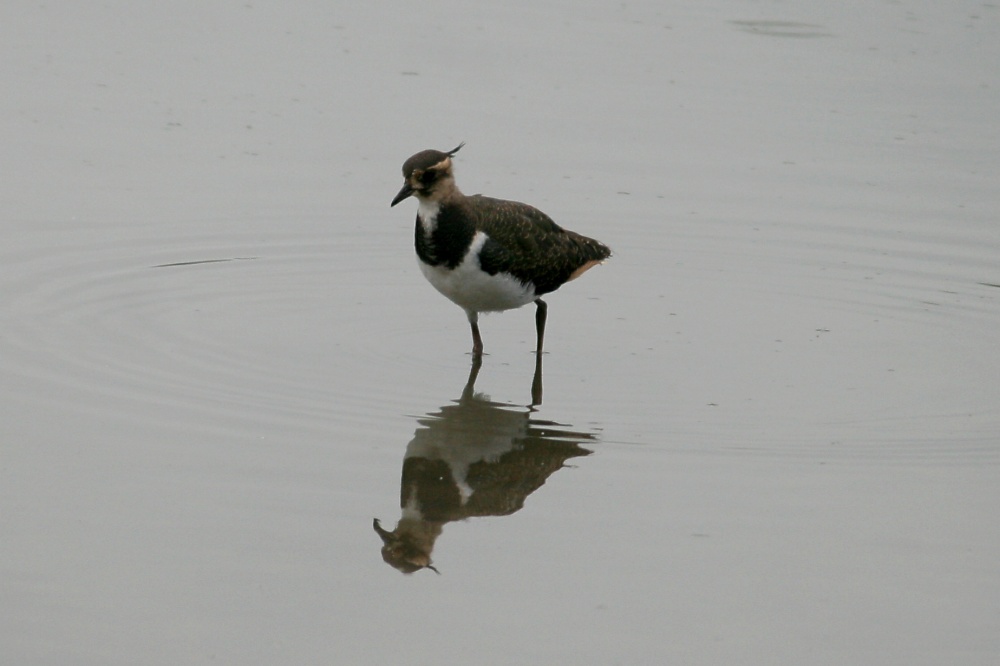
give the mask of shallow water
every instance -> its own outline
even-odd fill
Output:
[[[4,162],[0,300],[0,655],[5,663],[546,663],[774,663],[993,664],[1000,653],[1000,530],[994,516],[1000,495],[1000,230],[999,11],[989,4],[886,3],[858,8],[714,2],[697,6],[553,4],[487,9],[446,3],[410,10],[317,8],[308,4],[47,9],[17,5],[3,10]],[[473,377],[465,316],[421,279],[411,248],[413,209],[389,208],[403,159],[423,147],[447,148],[465,139],[456,172],[464,190],[529,201],[569,227],[609,243],[613,260],[551,296],[543,368],[536,368],[531,308],[482,318],[487,355]],[[374,518],[406,546],[385,558]],[[432,562],[435,569],[404,575],[385,562]],[[419,518],[401,507],[417,495],[426,506]]]

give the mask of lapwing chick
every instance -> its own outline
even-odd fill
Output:
[[[441,293],[465,310],[472,330],[474,357],[483,354],[483,343],[478,324],[479,313],[509,310],[534,302],[536,306],[536,353],[542,353],[547,306],[541,298],[608,258],[612,252],[604,244],[561,227],[545,214],[530,205],[478,195],[466,196],[457,187],[453,172],[453,158],[464,143],[450,151],[424,150],[406,160],[402,168],[404,185],[392,201],[391,207],[414,195],[418,201],[415,234],[415,249],[423,275]]]

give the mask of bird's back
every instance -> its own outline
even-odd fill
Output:
[[[562,228],[543,212],[527,204],[476,195],[464,198],[462,203],[478,230],[483,232],[491,239],[483,246],[480,258],[481,267],[488,273],[506,272],[525,282],[534,284],[536,296],[553,291],[591,266],[608,258],[611,253],[609,248],[598,241]]]

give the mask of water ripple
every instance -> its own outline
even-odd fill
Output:
[[[355,235],[348,243],[322,235],[318,222],[308,221],[296,232],[267,219],[207,232],[190,227],[175,235],[151,238],[139,232],[123,240],[119,229],[113,242],[96,240],[94,233],[38,234],[5,253],[3,287],[8,299],[3,309],[3,371],[20,382],[22,393],[34,392],[43,404],[56,403],[96,413],[143,420],[201,419],[203,425],[265,419],[274,423],[322,425],[335,409],[339,418],[355,419],[373,407],[365,396],[376,388],[328,382],[326,372],[344,371],[365,354],[365,318],[359,314],[359,301],[379,284],[368,281],[347,289],[330,287],[350,281],[351,261],[342,261],[345,251],[363,252],[374,263],[391,260],[376,238]],[[333,337],[314,345],[323,329],[335,332]]]

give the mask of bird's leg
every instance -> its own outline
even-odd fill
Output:
[[[530,407],[534,408],[542,404],[543,387],[542,382],[542,354],[536,354],[534,373],[531,388],[531,395],[532,401]]]
[[[478,357],[482,356],[484,347],[479,328],[477,323],[472,323],[471,327],[473,339],[473,346],[472,355]]]
[[[542,354],[544,332],[547,313],[547,304],[539,298],[540,299],[535,299],[536,307],[536,315],[535,315],[537,339],[536,350],[536,354]]]
[[[467,314],[471,328],[473,340],[473,346],[472,353],[474,357],[481,357],[484,348],[483,343],[478,325],[478,313],[473,311],[468,311]]]

